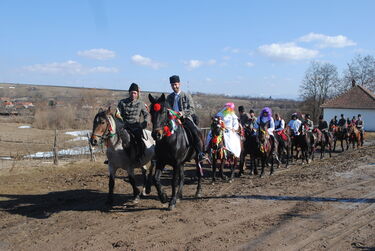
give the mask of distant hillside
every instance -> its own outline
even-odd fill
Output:
[[[127,90],[100,89],[96,88],[86,88],[59,86],[36,85],[22,84],[0,83],[0,97],[7,97],[11,99],[20,99],[29,101],[36,104],[35,110],[36,114],[41,109],[45,110],[48,104],[55,104],[62,107],[67,106],[79,108],[84,108],[88,111],[85,120],[92,120],[91,116],[96,112],[99,107],[106,107],[110,105],[116,106],[119,100],[127,96],[128,94]],[[200,118],[201,126],[208,126],[210,122],[210,117],[218,112],[226,102],[235,102],[236,108],[242,104],[248,112],[251,108],[258,114],[263,107],[267,106],[272,108],[274,112],[279,112],[283,116],[288,116],[293,112],[303,110],[299,101],[284,99],[272,99],[252,97],[232,97],[224,95],[219,95],[199,93],[192,94],[197,109],[197,113]],[[149,103],[148,98],[149,91],[142,91],[141,98],[147,103]],[[161,95],[161,93],[152,92],[153,95],[157,96]]]

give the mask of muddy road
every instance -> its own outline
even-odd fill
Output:
[[[107,189],[107,169],[100,159],[94,163],[86,161],[68,163],[57,167],[49,166],[34,168],[27,168],[28,163],[24,163],[24,168],[5,168],[0,170],[0,250],[187,250],[375,250],[375,146],[367,146],[360,149],[334,154],[333,158],[317,159],[309,165],[294,164],[287,169],[280,167],[273,176],[266,175],[263,179],[247,175],[235,179],[234,183],[218,182],[211,186],[209,178],[203,181],[203,199],[194,199],[196,185],[193,179],[193,167],[187,167],[184,191],[185,198],[181,200],[174,211],[167,211],[157,199],[154,186],[151,194],[143,199],[135,206],[130,203],[132,187],[122,180],[126,173],[119,172],[115,188],[115,206],[109,210],[104,205]],[[168,171],[163,174],[163,181],[166,185],[170,177]],[[170,196],[170,187],[166,189]],[[205,173],[209,174],[208,168]]]

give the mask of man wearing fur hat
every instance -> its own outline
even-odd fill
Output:
[[[144,148],[144,144],[142,139],[143,129],[147,128],[147,124],[149,113],[144,102],[140,100],[140,89],[136,83],[132,83],[129,89],[129,97],[121,100],[118,104],[118,110],[124,123],[124,128],[131,134],[132,140],[136,147],[134,147],[135,151],[132,152],[133,147],[130,147],[130,155],[132,159],[136,160],[140,160]]]
[[[185,92],[181,91],[180,87],[181,85],[179,76],[174,75],[169,78],[171,86],[173,92],[167,96],[167,101],[173,110],[179,113],[182,118],[184,126],[191,132],[192,136],[192,143],[196,152],[198,156],[199,161],[204,160],[205,156],[202,150],[203,147],[200,138],[200,133],[195,123],[194,117],[195,116],[195,109],[194,102],[191,96]]]

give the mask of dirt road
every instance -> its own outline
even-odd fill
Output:
[[[358,150],[353,150],[305,165],[292,165],[289,169],[279,168],[274,175],[263,178],[245,176],[237,179],[232,183],[217,183],[211,186],[209,179],[204,180],[203,199],[193,199],[196,185],[190,177],[193,171],[188,166],[184,197],[173,212],[165,210],[157,199],[154,187],[151,194],[134,207],[126,201],[130,199],[131,187],[120,179],[125,173],[118,173],[120,178],[116,180],[115,195],[115,206],[109,212],[104,205],[107,189],[107,175],[105,166],[99,161],[95,163],[85,162],[76,162],[57,167],[23,168],[4,169],[0,171],[0,250],[164,250],[364,250],[375,250],[375,146],[367,146]],[[164,179],[169,178],[166,172]]]

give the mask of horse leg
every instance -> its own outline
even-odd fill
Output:
[[[264,173],[264,171],[266,163],[265,164],[266,160],[266,159],[263,155],[261,158],[261,163],[262,167],[260,177],[263,177]]]
[[[275,162],[274,157],[271,156],[271,163],[270,174],[271,176],[274,172],[274,160]],[[279,164],[278,165],[279,167]]]
[[[176,206],[177,195],[176,191],[177,183],[177,177],[180,171],[181,167],[181,166],[178,165],[173,167],[173,171],[172,186],[172,196],[169,205],[168,209],[171,210],[173,210]]]
[[[183,193],[184,177],[184,166],[182,165],[178,172],[179,179],[178,182],[179,183],[178,186],[177,197],[177,201],[178,201],[183,198]]]
[[[147,177],[147,168],[146,166],[142,166],[141,168],[143,181],[143,185],[142,189],[141,196],[145,196],[146,194]]]
[[[111,206],[112,206],[113,202],[113,196],[115,181],[115,176],[116,170],[109,165],[108,164],[109,170],[109,181],[108,185],[109,191],[107,196],[106,205]]]
[[[234,178],[235,168],[237,164],[238,160],[238,159],[237,157],[233,157],[233,164],[231,166],[231,173],[229,181],[230,183],[232,182]]]
[[[349,144],[350,146],[348,139],[348,138],[345,139],[346,145],[346,150],[350,149],[349,148]]]
[[[220,169],[220,173],[219,173],[222,180],[226,181],[227,180],[227,176],[224,175],[224,168],[226,160],[225,159],[221,159]]]
[[[337,140],[335,138],[334,141],[333,151],[335,151],[336,147]]]
[[[157,164],[157,165],[154,177],[154,183],[157,190],[160,201],[164,204],[165,203],[168,201],[168,198],[162,187],[160,180],[160,179],[162,172],[164,166],[159,164]]]
[[[139,201],[140,195],[140,191],[136,185],[136,182],[134,173],[134,169],[128,171],[129,177],[129,181],[133,189],[133,202],[136,203]]]
[[[244,174],[245,156],[246,158],[246,156],[244,149],[241,153],[240,158],[239,170],[238,177],[241,177],[242,174]]]
[[[287,151],[285,151],[286,157],[284,157],[286,162],[285,168],[288,168],[290,155],[290,146],[286,146],[285,150]]]
[[[213,185],[215,181],[216,183],[216,170],[217,160],[216,156],[213,156],[212,161],[212,183]]]
[[[197,189],[195,196],[195,197],[200,198],[201,198],[202,194],[201,196],[201,183],[202,175],[201,171],[202,169],[200,165],[202,164],[199,161],[198,163],[198,159],[196,159],[196,174],[198,178],[198,182]]]
[[[152,160],[151,163],[149,170],[149,172],[147,176],[146,186],[145,188],[145,192],[146,194],[150,194],[151,192],[152,181],[153,175],[153,171],[156,161],[157,160]]]

